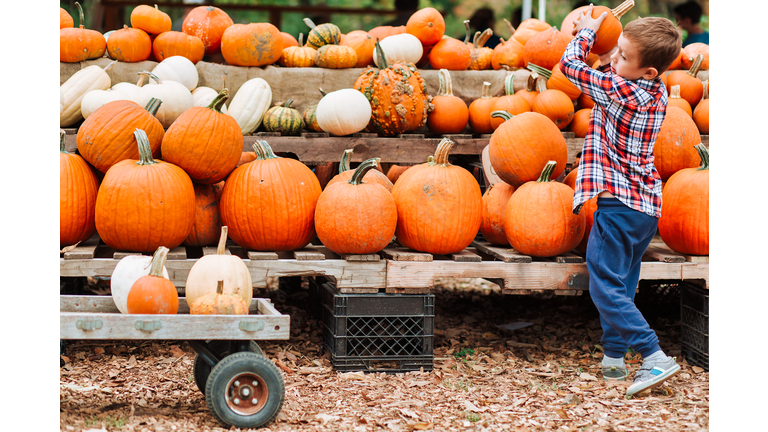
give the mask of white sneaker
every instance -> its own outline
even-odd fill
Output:
[[[658,362],[648,361],[644,361],[643,364],[636,374],[634,383],[627,388],[626,395],[630,396],[652,388],[656,387],[679,372],[681,370],[680,366],[676,363],[676,359],[672,357],[668,357],[665,361]]]

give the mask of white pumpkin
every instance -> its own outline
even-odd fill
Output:
[[[144,108],[153,96],[162,102],[155,116],[166,129],[185,111],[193,106],[193,99],[190,91],[182,84],[176,81],[163,81],[151,73],[144,71],[139,73],[148,73],[151,79],[156,81],[157,84],[148,83],[139,89],[135,102]]]
[[[107,103],[118,100],[131,100],[127,94],[119,90],[108,89],[106,90],[94,90],[87,93],[83,98],[81,105],[81,112],[85,120],[97,109]]]
[[[127,300],[128,294],[133,284],[141,277],[149,274],[152,256],[138,255],[128,255],[120,260],[113,271],[110,282],[113,301],[121,313],[127,314]],[[165,266],[163,266],[163,277],[169,278],[169,274]]]
[[[64,108],[63,101],[63,91],[61,87],[60,88],[60,114],[62,113]]]
[[[237,92],[231,100],[228,110],[228,114],[237,120],[244,136],[255,131],[261,123],[267,110],[271,106],[272,98],[271,86],[262,78],[254,78],[247,81],[239,88]]]
[[[135,84],[127,82],[123,82],[115,84],[110,88],[116,91],[120,91],[128,95],[129,100],[136,102],[137,101],[136,96],[138,95],[139,89],[143,86],[146,81],[148,74],[143,74],[139,73],[139,81]]]
[[[406,62],[416,64],[421,58],[423,54],[423,47],[419,39],[412,35],[407,33],[389,36],[379,42],[380,46],[386,57],[388,64],[396,62]],[[374,63],[379,66],[378,48],[374,48],[373,55]]]
[[[117,61],[113,61],[103,68],[97,65],[92,65],[79,70],[60,86],[61,97],[60,102],[63,106],[60,115],[60,127],[67,127],[82,119],[81,104],[83,97],[89,92],[93,90],[105,90],[111,87],[111,79],[107,73],[114,65]]]
[[[341,136],[348,135],[359,132],[365,128],[370,122],[372,112],[370,104],[364,94],[355,89],[343,89],[326,94],[319,102],[316,109],[316,116],[318,124],[322,130],[333,135]]]
[[[190,92],[196,88],[199,80],[199,76],[195,64],[185,57],[181,56],[171,56],[160,62],[151,72],[163,81],[174,81],[182,83]]]
[[[206,107],[209,105],[218,94],[218,92],[212,88],[205,86],[201,86],[196,88],[191,92],[193,99],[193,106]],[[225,103],[221,108],[222,113],[227,114],[227,108]]]

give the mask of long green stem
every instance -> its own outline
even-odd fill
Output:
[[[360,164],[355,170],[351,178],[348,183],[355,185],[359,185],[361,184],[366,173],[372,169],[378,167],[381,158],[373,158],[365,161]]]
[[[491,112],[491,117],[496,118],[503,118],[505,122],[506,121],[509,120],[515,116],[505,110],[499,110]]]
[[[134,132],[135,139],[136,138],[139,150],[139,161],[136,162],[136,164],[141,165],[150,165],[159,163],[153,159],[152,154],[152,150],[146,132],[140,129],[136,129]]]
[[[453,96],[452,87],[452,82],[449,71],[446,69],[440,69],[438,73],[439,88],[437,96]]]
[[[252,146],[257,156],[257,159],[262,160],[266,159],[265,154],[263,149],[258,143],[254,143]]]
[[[274,153],[269,144],[264,140],[257,140],[257,144],[262,148],[264,156],[263,159],[274,159],[279,157],[274,154]]]
[[[226,251],[226,244],[228,233],[228,227],[225,225],[221,227],[221,232],[219,241],[217,245],[217,255],[225,255]]]
[[[163,277],[163,268],[166,261],[169,250],[166,246],[160,246],[154,253],[150,264],[150,268],[149,275],[159,277]]]
[[[551,176],[558,162],[552,160],[547,162],[547,163],[543,169],[541,174],[536,183],[545,182],[551,182]]]
[[[208,108],[222,114],[221,108],[228,99],[228,89],[224,88],[217,95],[211,102],[207,107]]]
[[[340,174],[351,169],[350,161],[352,154],[354,150],[352,149],[346,149],[343,153],[343,154],[341,158],[339,169]]]
[[[78,3],[80,2],[75,2],[75,6],[77,7],[79,14],[79,28],[82,29],[84,28],[84,12],[82,6]]]
[[[693,147],[697,150],[697,151],[701,159],[701,166],[697,170],[709,170],[709,155],[708,150],[704,144],[700,143]]]
[[[545,68],[532,63],[529,63],[527,67],[526,68],[532,72],[536,72],[540,75],[548,79],[551,78],[552,73],[553,72]]]
[[[508,95],[513,95],[514,93],[514,84],[515,74],[510,74],[505,77],[505,94]]]
[[[158,77],[154,74],[151,72],[144,70],[140,71],[139,70],[138,74],[142,74],[147,76],[153,80],[158,84],[162,84],[162,82],[159,77]]]
[[[465,29],[466,34],[465,36],[464,43],[467,44],[470,42],[470,24],[469,26],[470,20],[464,20],[463,22]]]
[[[434,165],[448,166],[450,165],[449,160],[449,153],[452,147],[455,143],[451,140],[447,138],[443,138],[439,143],[436,149],[434,157]]]
[[[162,103],[162,100],[154,97],[151,97],[146,106],[145,105],[145,110],[149,112],[151,115],[155,116],[157,113]]]
[[[378,37],[375,43],[375,47],[378,60],[378,68],[381,70],[386,69],[388,66],[386,58],[386,56],[383,51],[380,44]]]
[[[66,151],[65,147],[65,143],[66,139],[65,138],[66,134],[64,130],[60,129],[60,153],[70,154]]]

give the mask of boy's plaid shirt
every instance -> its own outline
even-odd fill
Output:
[[[568,46],[560,62],[560,67],[565,76],[595,102],[578,169],[573,206],[574,213],[579,214],[582,204],[605,189],[630,208],[655,217],[661,217],[661,179],[654,165],[654,144],[666,113],[667,99],[666,89],[660,79],[629,81],[616,74],[610,65],[601,66],[599,70],[591,69],[584,61],[594,42],[596,33],[590,29],[581,29]]]

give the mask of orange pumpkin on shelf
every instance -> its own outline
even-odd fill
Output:
[[[160,62],[169,57],[176,56],[181,56],[187,58],[194,64],[202,60],[205,53],[205,46],[201,39],[196,36],[188,34],[184,32],[170,31],[161,34],[156,37],[152,45],[154,54],[156,61]]]
[[[460,98],[453,95],[452,83],[449,71],[445,69],[440,69],[438,73],[439,85],[439,89],[437,95],[433,97],[432,102],[434,106],[434,110],[428,114],[427,125],[430,131],[437,134],[456,134],[461,132],[467,127],[469,116],[469,111],[465,102]]]
[[[193,183],[195,194],[195,216],[192,230],[188,237],[184,240],[183,244],[187,246],[199,247],[208,246],[215,244],[220,235],[222,225],[221,220],[219,206],[219,198],[220,194],[209,184]]]
[[[311,67],[315,66],[315,59],[317,52],[315,49],[301,44],[303,41],[303,34],[299,33],[299,44],[296,46],[291,46],[284,48],[279,59],[278,63],[283,66],[288,67]]]
[[[84,28],[84,12],[78,1],[74,4],[78,8],[79,16],[79,28],[69,27],[60,28],[60,62],[73,63],[100,58],[103,56],[106,50],[107,42],[103,35],[97,31]]]
[[[585,138],[588,131],[589,124],[592,108],[582,108],[575,112],[572,122],[569,126],[569,130],[574,133],[577,138]]]
[[[469,48],[462,41],[450,37],[442,39],[434,45],[428,56],[431,67],[437,70],[441,69],[454,70],[467,70],[471,63],[471,53]]]
[[[693,118],[701,134],[708,135],[709,133],[709,108],[708,85],[708,80],[704,86],[704,91],[702,99],[697,105],[695,110],[693,112]]]
[[[368,33],[374,41],[374,42],[378,40],[380,41],[386,38],[386,37],[398,34],[406,33],[406,25],[400,26],[379,26],[375,27],[368,31]]]
[[[340,45],[350,47],[356,52],[357,60],[355,67],[363,68],[374,64],[373,59],[373,54],[375,46],[375,41],[366,31],[356,30],[346,34],[341,38]]]
[[[540,78],[538,74],[534,71],[529,74],[526,84],[526,87],[515,92],[515,94],[524,98],[532,106],[535,100],[539,93],[537,86],[537,82]]]
[[[250,23],[248,24],[233,24],[224,31],[221,41],[221,53],[228,64],[236,66],[265,66],[277,62],[283,52],[283,39],[277,27],[269,23]]]
[[[179,299],[177,290],[172,282],[163,276],[162,270],[166,260],[169,249],[163,246],[159,246],[155,252],[151,261],[149,274],[141,277],[134,282],[129,291],[126,304],[128,314],[177,314],[179,305]]]
[[[510,36],[510,39],[506,41],[501,37],[499,44],[494,47],[492,57],[492,67],[494,70],[498,70],[505,66],[510,69],[525,67],[524,48],[524,44],[512,36]],[[505,20],[512,31],[514,36],[514,31],[509,21]]]
[[[488,39],[493,35],[493,31],[489,28],[481,32],[476,32],[471,42],[470,39],[470,33],[469,20],[465,20],[464,23],[466,32],[466,36],[464,42],[470,49],[470,55],[471,61],[468,70],[486,70],[492,68],[493,49],[484,46]]]
[[[699,164],[700,160],[694,146],[701,143],[701,136],[695,123],[691,117],[680,108],[673,106],[668,106],[654,146],[655,166],[660,176],[662,181],[666,181],[676,172],[685,168],[696,168]]]
[[[560,60],[565,50],[571,39],[552,26],[550,29],[537,33],[528,40],[524,46],[523,54],[525,65],[533,63],[549,70],[551,70]]]
[[[406,32],[414,36],[419,39],[423,46],[435,45],[442,39],[445,32],[445,22],[443,17],[439,11],[432,7],[426,7],[413,13],[406,23]]]
[[[499,182],[491,185],[485,192],[482,197],[483,207],[483,213],[480,231],[484,238],[492,245],[505,246],[510,246],[505,233],[503,219],[507,203],[515,190],[514,187],[503,182]]]
[[[563,20],[560,27],[561,31],[572,39],[575,37],[570,30],[575,29],[574,23],[590,6],[582,6],[573,10],[566,15]]]
[[[315,64],[319,67],[323,68],[342,69],[356,67],[357,63],[357,55],[355,50],[351,47],[342,45],[338,45],[339,40],[338,36],[335,36],[334,43],[321,46],[317,51],[315,57]]]
[[[224,11],[216,6],[199,6],[192,9],[184,19],[182,26],[182,31],[187,34],[199,38],[203,44],[206,55],[213,55],[220,52],[222,36],[226,29],[234,24],[230,16]]]
[[[703,60],[703,56],[699,54],[691,67],[688,71],[680,70],[670,72],[667,76],[667,87],[668,91],[674,86],[680,86],[680,96],[688,102],[693,108],[701,99],[704,91],[702,81],[697,76],[701,63]]]
[[[387,178],[391,181],[393,185],[403,173],[411,167],[411,166],[392,165],[387,172]]]
[[[126,62],[130,63],[144,61],[148,59],[152,50],[152,42],[148,34],[140,29],[134,28],[130,28],[125,24],[123,28],[115,31],[111,34],[107,43],[107,49],[110,58],[122,62]]]
[[[545,22],[536,18],[529,18],[524,20],[519,24],[516,30],[508,20],[504,19],[504,22],[507,24],[511,34],[510,38],[516,39],[523,47],[532,37],[541,32],[549,29],[552,27]]]
[[[693,117],[693,112],[690,103],[686,100],[681,97],[680,92],[680,85],[675,85],[670,88],[670,92],[668,98],[668,106],[674,106],[679,108],[686,112],[689,116]]]
[[[96,230],[95,223],[95,204],[99,185],[96,176],[84,159],[79,155],[67,152],[65,148],[65,132],[61,129],[60,134],[60,246],[69,246],[86,240],[92,236]]]
[[[164,32],[172,30],[172,22],[170,16],[161,10],[160,11],[156,4],[154,7],[146,5],[137,5],[132,11],[130,17],[131,27],[141,29],[150,34],[158,35]]]
[[[288,33],[280,31],[280,36],[282,37],[284,49],[290,47],[294,47],[301,46],[301,44],[295,37]]]
[[[531,106],[523,96],[515,95],[513,86],[515,75],[511,74],[505,77],[505,95],[495,98],[492,111],[505,111],[514,116],[522,113],[531,111]],[[492,117],[489,115],[491,126],[495,131],[506,119],[499,117]]]
[[[698,42],[695,43],[692,43],[682,48],[681,57],[680,55],[681,66],[685,69],[690,69],[692,66],[698,55],[702,55],[702,60],[698,70],[709,70],[709,45]]]
[[[487,134],[492,133],[494,129],[491,123],[491,114],[494,109],[495,98],[491,94],[491,82],[483,82],[481,97],[471,102],[468,108],[469,117],[468,122],[471,129],[474,133],[483,134]]]
[[[64,8],[60,7],[60,29],[63,28],[73,28],[74,26],[74,22],[72,17]]]
[[[539,92],[531,108],[532,111],[542,114],[550,118],[553,122],[560,130],[564,130],[572,121],[574,113],[574,105],[572,101],[566,94],[559,90],[553,89],[548,89],[544,80],[538,80]]]

